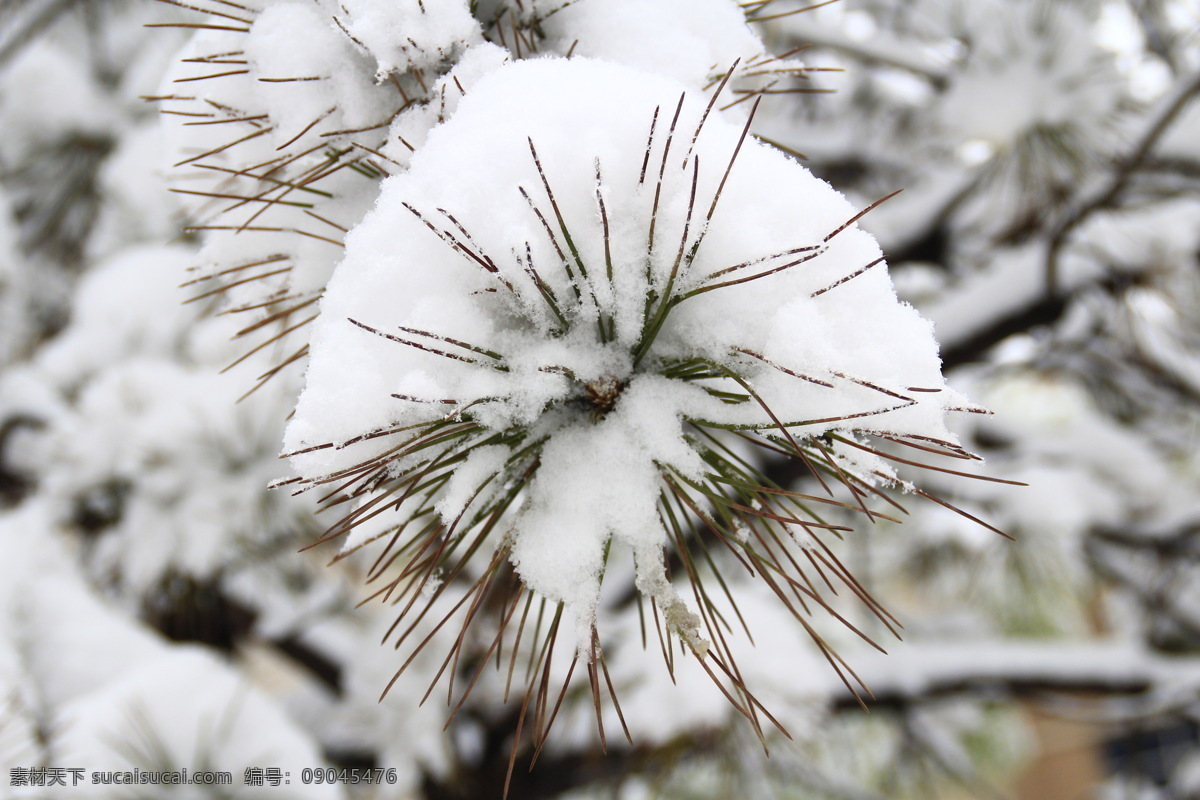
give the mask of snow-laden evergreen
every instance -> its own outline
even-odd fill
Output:
[[[1023,796],[1054,781],[1074,781],[1060,794],[1177,799],[1197,787],[1197,454],[1200,9],[1195,0],[841,0],[804,11],[802,0],[103,0],[0,1],[0,596],[0,793],[6,796],[303,797],[764,797],[899,798]],[[234,786],[35,786],[63,768],[231,770]],[[326,766],[383,769],[375,785],[302,782],[301,770]],[[1061,768],[1062,731],[1109,774],[1073,777]],[[289,786],[249,785],[257,766],[291,771]],[[966,396],[995,414],[950,413]]]

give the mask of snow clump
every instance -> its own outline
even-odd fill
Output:
[[[505,65],[480,81],[413,157],[409,172],[386,180],[375,209],[348,235],[346,256],[329,283],[313,333],[307,383],[284,439],[301,486],[334,484],[336,498],[358,503],[330,533],[351,532],[348,547],[407,531],[446,556],[408,569],[423,584],[447,565],[484,588],[507,560],[528,590],[562,606],[574,620],[580,656],[596,658],[597,606],[611,548],[634,555],[636,588],[664,614],[668,629],[703,658],[710,648],[709,616],[685,603],[669,577],[664,550],[683,544],[675,515],[695,514],[715,528],[782,523],[798,547],[822,527],[813,513],[761,485],[737,486],[753,469],[736,452],[742,439],[822,465],[823,472],[853,491],[899,482],[890,464],[863,442],[868,433],[958,448],[942,420],[963,399],[945,386],[930,324],[896,298],[875,241],[854,224],[859,214],[842,196],[788,157],[759,143],[713,108],[720,101],[663,77],[588,59],[544,59]]]

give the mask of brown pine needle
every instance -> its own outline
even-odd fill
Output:
[[[299,304],[275,312],[259,321],[248,326],[237,332],[234,336],[235,340],[278,321],[285,320],[293,313],[306,307],[318,301],[320,297],[313,297]]]
[[[192,82],[246,74],[250,72],[249,68],[248,69],[236,70],[191,77],[174,79],[173,83],[177,83]]]
[[[279,200],[229,194],[170,188],[170,192],[175,193],[206,197],[217,199],[228,199],[240,201],[238,205],[253,202],[261,202],[269,205],[274,204],[305,208],[310,208],[312,204],[300,202]]]
[[[314,314],[298,323],[281,331],[236,359],[220,371],[223,373],[228,371],[257,353],[282,339],[288,334],[293,332],[315,320],[318,316]]]
[[[271,271],[224,285],[184,301],[184,304],[189,304],[229,290],[238,286],[289,272],[293,268],[289,267]]]
[[[196,121],[182,123],[186,126],[201,126],[225,124],[244,122],[257,122],[262,120],[269,119],[268,115],[255,115],[253,116],[232,117],[223,119],[212,119],[204,121]],[[213,117],[213,114],[191,114],[188,116],[207,117]],[[160,113],[165,113],[182,114],[182,112],[161,111]]]
[[[276,152],[285,150],[300,139],[335,111],[337,107],[331,107],[309,123],[293,137],[275,148]]]
[[[250,140],[270,132],[274,129],[269,127],[257,131],[208,151],[196,156],[177,162],[172,166],[176,168],[199,161],[210,156],[215,155]]]
[[[748,22],[760,22],[787,17],[793,15],[810,11],[826,6],[839,1],[837,0],[825,0],[823,2],[797,9],[772,15],[762,16],[752,16],[748,17]]]
[[[157,2],[178,7],[197,12],[227,19],[249,25],[253,24],[253,20],[238,17],[230,14],[203,8],[185,3],[178,0],[157,0]]]
[[[214,30],[245,33],[249,33],[251,28],[193,23],[147,23],[142,27],[153,28],[175,28],[198,29]]]
[[[204,226],[191,226],[185,229],[188,233],[205,230],[229,230],[241,232],[246,231],[253,231],[292,234],[304,236],[326,242],[341,248],[345,246],[342,242],[301,229],[269,226],[254,226],[250,227],[238,226],[224,226],[206,225]]]
[[[887,201],[901,193],[902,189],[898,189],[887,195],[875,201],[857,213],[844,223],[825,237],[823,241],[828,242],[861,219],[870,212]]]
[[[840,279],[825,287],[815,291],[809,297],[815,298],[832,290],[856,278],[885,261],[885,257],[880,257],[854,272]]]
[[[760,101],[756,100],[750,112],[718,186],[705,217],[706,223],[711,221],[729,176],[751,127],[759,106]]]
[[[1026,483],[979,474],[962,472],[919,462],[908,460],[895,455],[886,453],[855,441],[835,434],[833,438],[842,443],[895,462],[952,475],[994,483],[1016,486],[1028,486]]]

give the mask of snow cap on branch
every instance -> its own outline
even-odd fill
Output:
[[[342,524],[348,531],[359,518],[376,535],[392,497],[402,519],[420,517],[428,501],[452,540],[490,513],[503,520],[488,549],[507,553],[526,587],[574,612],[582,655],[593,645],[596,606],[610,540],[622,541],[635,553],[638,589],[656,601],[673,632],[703,654],[700,618],[687,609],[667,578],[662,551],[671,542],[662,507],[670,487],[703,486],[712,473],[713,442],[734,432],[792,445],[826,433],[867,431],[950,440],[942,416],[962,400],[944,386],[930,324],[895,297],[875,241],[853,224],[857,213],[842,196],[785,155],[761,145],[674,81],[602,62],[548,59],[508,65],[479,82],[413,159],[410,171],[385,182],[377,207],[348,237],[347,256],[332,277],[314,333],[307,384],[284,442],[303,481],[314,484],[350,478],[361,505]],[[892,479],[891,468],[875,455],[830,441],[820,450],[863,483]]]

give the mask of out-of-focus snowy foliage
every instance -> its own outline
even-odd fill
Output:
[[[0,783],[2,796],[464,798],[604,797],[1037,798],[1048,716],[1085,731],[1092,765],[1070,790],[1099,797],[1185,798],[1200,786],[1200,569],[1200,2],[1187,0],[842,0],[806,10],[795,0],[0,0]],[[19,786],[14,768],[230,770],[233,786]],[[301,770],[326,766],[391,769],[379,786],[302,783]],[[247,766],[289,771],[289,787],[244,786]]]

